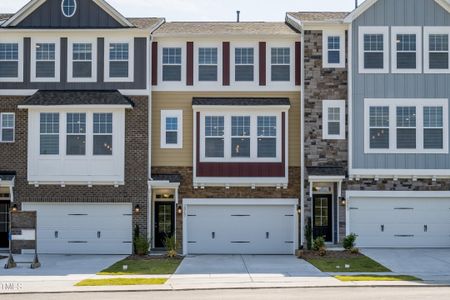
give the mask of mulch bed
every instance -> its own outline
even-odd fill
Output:
[[[304,251],[302,257],[299,257],[304,259],[325,258],[329,258],[346,259],[350,258],[363,257],[364,255],[360,253],[354,254],[353,254],[348,251],[327,251],[325,256],[321,256],[320,257],[319,252],[313,251]]]

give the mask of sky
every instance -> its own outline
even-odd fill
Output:
[[[236,10],[241,10],[241,21],[284,21],[286,11],[351,11],[355,5],[355,0],[106,0],[115,8],[126,17],[166,17],[167,21],[234,21],[236,18]],[[0,13],[14,13],[29,1],[27,0],[0,0]],[[358,0],[361,3],[365,0]]]

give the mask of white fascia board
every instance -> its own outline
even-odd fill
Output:
[[[344,23],[351,23],[368,9],[374,4],[378,1],[376,0],[366,0],[354,10],[344,19]]]
[[[29,15],[45,2],[47,0],[33,0],[29,2],[24,6],[14,15],[12,17],[2,24],[2,27],[14,26],[16,25],[25,18]]]
[[[295,28],[301,31],[301,30],[303,27],[303,23],[298,19],[288,13],[286,15],[286,22]]]
[[[194,177],[194,186],[201,187],[208,187],[206,186],[215,187],[227,187],[225,186],[234,187],[253,187],[251,186],[260,187],[275,187],[279,186],[281,187],[288,184],[288,178],[286,177],[230,177]]]
[[[450,12],[450,1],[448,0],[435,0],[438,4],[444,8],[447,12]]]
[[[78,186],[82,185],[87,186],[91,185],[94,186],[121,186],[125,185],[125,181],[94,181],[96,180],[88,181],[36,181],[31,179],[33,178],[28,178],[28,184],[37,186],[44,185],[55,185],[59,186],[63,185],[68,186]]]
[[[346,196],[347,200],[354,197],[373,198],[389,197],[410,198],[420,198],[425,197],[442,198],[446,198],[450,197],[450,191],[346,191]]]
[[[298,205],[298,199],[290,198],[268,199],[254,198],[242,199],[236,198],[232,199],[228,198],[224,199],[225,198],[202,198],[198,199],[190,198],[184,198],[183,203],[185,206],[190,205],[246,205],[244,206],[251,205],[271,205],[275,206],[284,205]]]
[[[349,177],[374,178],[374,177],[385,178],[391,178],[395,177],[402,178],[414,178],[412,177],[421,178],[434,178],[432,177],[441,178],[450,178],[450,169],[349,169]]]
[[[34,94],[39,90],[35,89],[21,89],[19,90],[0,90],[0,96],[30,96]]]
[[[281,111],[286,111],[290,109],[290,105],[235,105],[193,105],[192,107],[194,111],[212,111],[210,110],[218,111],[222,111],[237,110],[241,111],[243,110],[247,111],[248,110],[252,111],[259,110],[269,110],[274,111],[272,110]]]
[[[310,182],[339,182],[345,179],[345,176],[308,176],[309,183]]]
[[[19,105],[18,108],[21,109],[37,110],[54,109],[60,110],[67,109],[78,109],[82,108],[89,109],[132,109],[133,107],[131,104],[129,105],[62,105],[48,106],[26,105]]]

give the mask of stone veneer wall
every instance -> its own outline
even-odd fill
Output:
[[[140,214],[133,217],[133,225],[138,224],[143,234],[147,233],[148,165],[148,97],[129,97],[136,105],[131,109],[126,109],[125,154],[125,185],[116,188],[112,186],[94,186],[90,188],[86,186],[75,186],[67,185],[63,188],[57,185],[42,185],[38,187],[28,184],[27,177],[27,130],[28,114],[27,110],[17,108],[18,103],[25,97],[8,97],[2,96],[0,100],[0,112],[14,112],[16,116],[16,130],[14,143],[0,143],[0,171],[17,171],[15,186],[15,201],[19,206],[23,202],[103,202],[132,203],[133,207],[138,204],[142,207]]]
[[[304,35],[304,118],[305,136],[304,143],[305,167],[330,166],[338,166],[347,169],[348,157],[348,139],[342,140],[324,140],[322,137],[322,120],[323,115],[322,106],[322,100],[348,100],[348,94],[347,86],[348,78],[348,74],[347,69],[323,68],[322,51],[323,47],[322,35],[322,31],[314,30],[305,30]],[[307,179],[307,171],[305,171],[305,218],[311,218],[311,213],[312,199],[309,193],[309,183]],[[342,206],[338,205],[339,217],[340,222],[343,226],[339,226],[339,235],[341,239],[345,236],[345,210]]]
[[[289,167],[289,183],[287,189],[277,189],[274,187],[256,187],[254,190],[249,187],[230,187],[230,189],[226,189],[223,187],[206,187],[203,189],[194,189],[193,184],[193,169],[190,167],[155,167],[151,169],[153,174],[180,174],[182,178],[182,181],[179,188],[179,202],[181,205],[184,198],[291,198],[300,199],[300,167]],[[176,225],[176,235],[180,247],[182,247],[183,229],[182,217],[177,216]]]

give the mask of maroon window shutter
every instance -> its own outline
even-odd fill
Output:
[[[158,43],[156,42],[152,42],[152,74],[151,72],[152,78],[152,85],[156,86],[158,82]]]
[[[223,85],[225,86],[229,86],[230,84],[230,42],[223,42]]]
[[[259,85],[261,86],[265,86],[266,84],[266,42],[259,42]]]
[[[194,56],[194,43],[192,42],[187,42],[187,58],[186,83],[188,86],[192,86],[193,85],[194,69],[194,62],[193,64]]]
[[[296,42],[295,45],[295,83],[297,86],[301,85],[301,70],[302,66],[301,61],[301,42]]]

